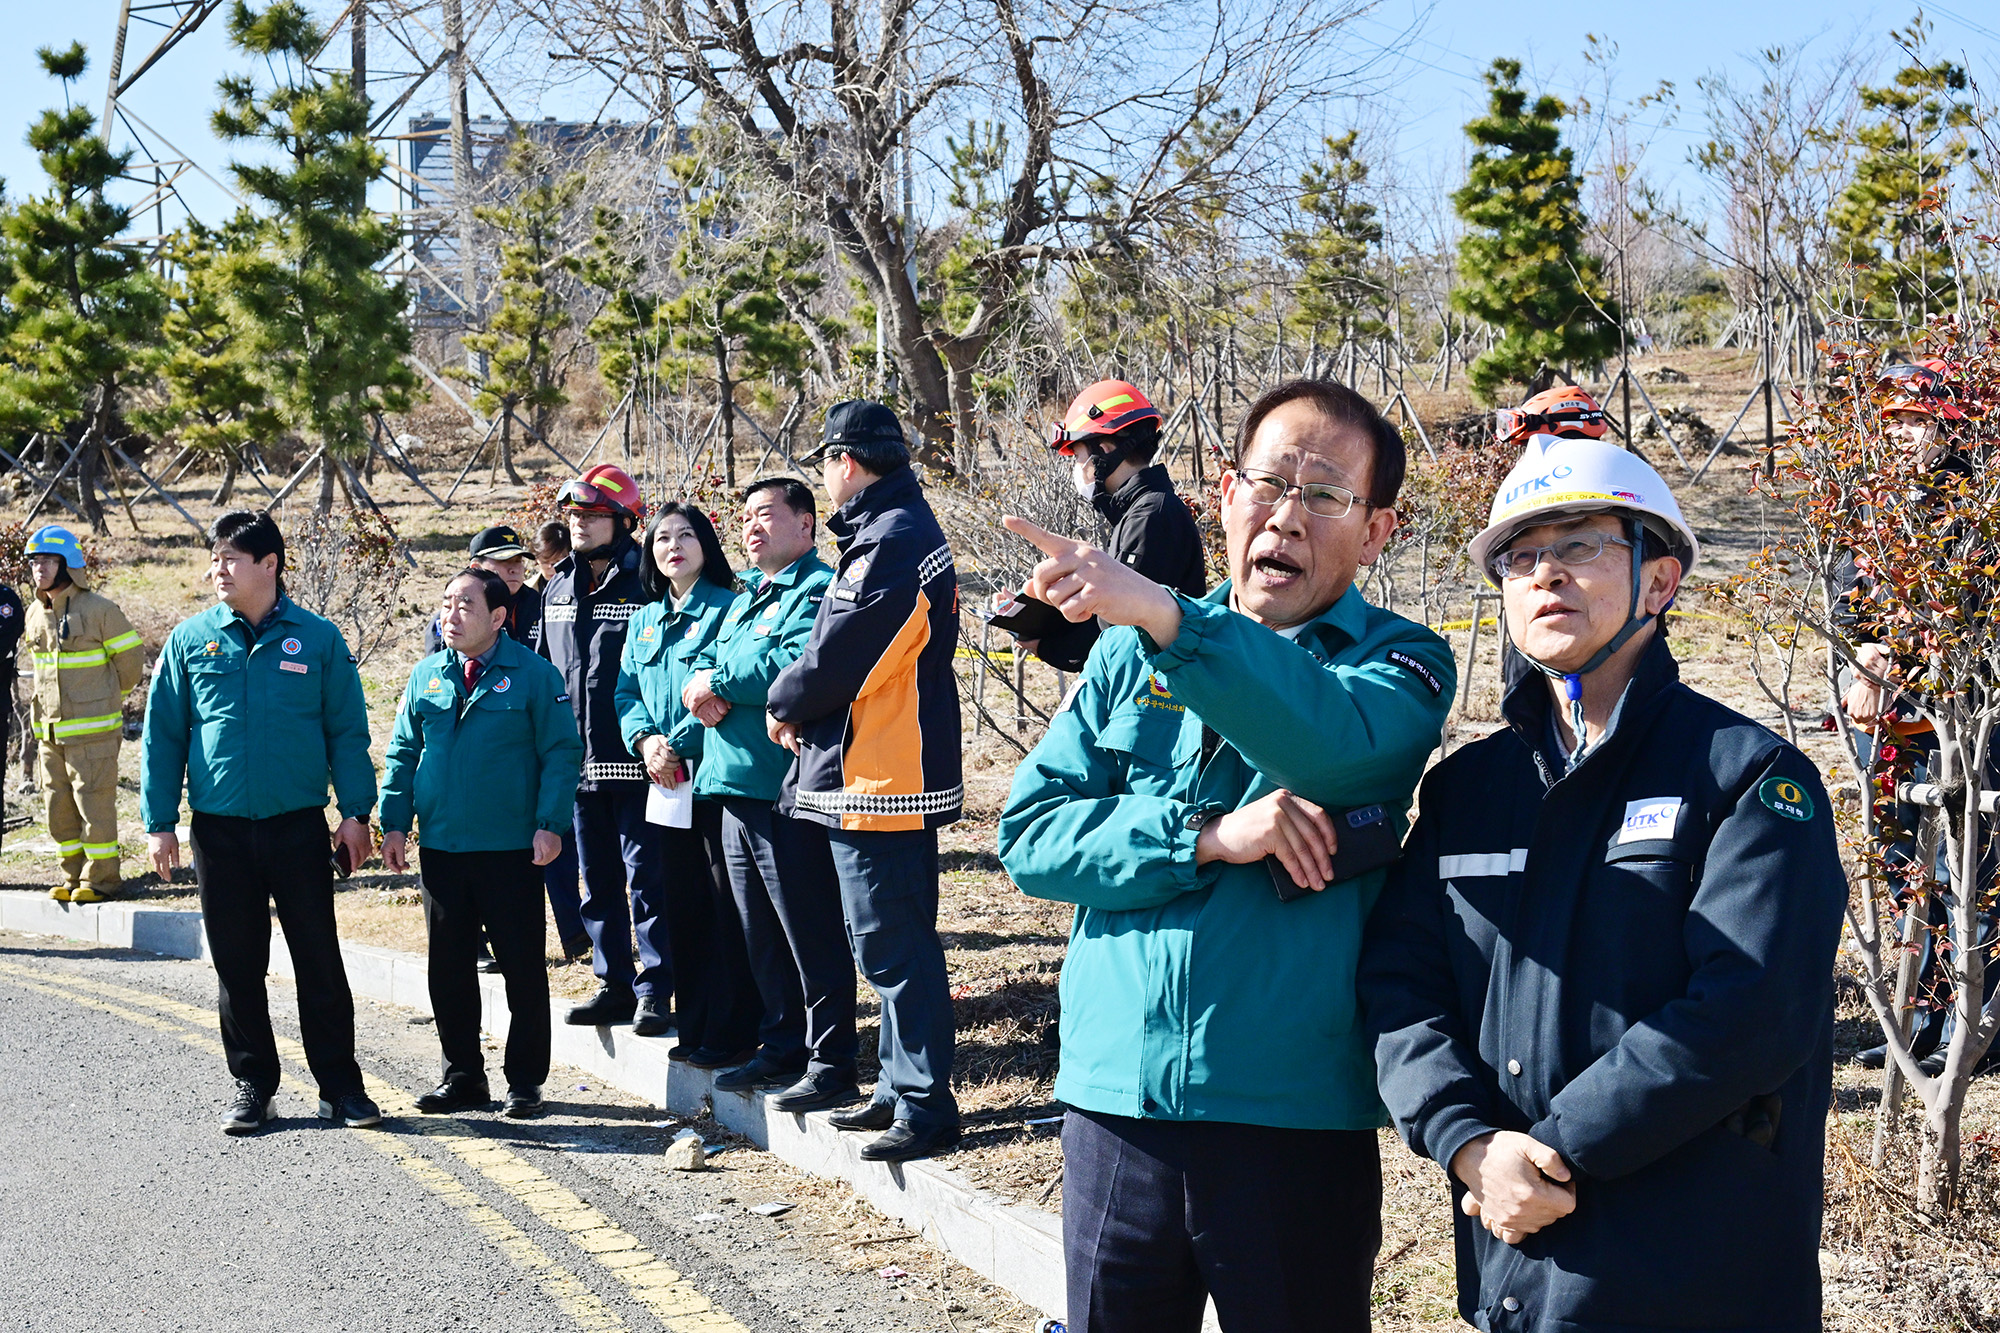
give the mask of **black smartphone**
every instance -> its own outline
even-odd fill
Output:
[[[1332,860],[1333,882],[1338,883],[1389,865],[1400,855],[1400,842],[1386,808],[1380,804],[1333,812],[1337,846]],[[1315,890],[1295,882],[1279,858],[1271,854],[1265,861],[1279,899],[1288,902],[1311,895]]]

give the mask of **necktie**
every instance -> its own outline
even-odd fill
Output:
[[[476,659],[466,659],[464,666],[464,676],[466,692],[469,696],[473,691],[481,671],[481,663]]]

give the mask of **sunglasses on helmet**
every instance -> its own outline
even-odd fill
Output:
[[[558,493],[557,502],[561,507],[587,509],[599,508],[606,509],[623,509],[623,504],[595,485],[578,480],[573,480],[564,484]]]

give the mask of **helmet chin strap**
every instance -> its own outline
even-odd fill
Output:
[[[1566,672],[1553,667],[1524,652],[1520,656],[1550,679],[1562,681],[1576,744],[1568,757],[1567,771],[1573,771],[1581,762],[1588,747],[1581,677],[1598,669],[1656,617],[1653,613],[1641,615],[1639,610],[1643,587],[1642,559],[1643,525],[1637,518],[1628,518],[1625,524],[1627,537],[1632,542],[1630,603],[1626,622],[1613,637],[1576,670]]]

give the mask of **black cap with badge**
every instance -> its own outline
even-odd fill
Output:
[[[467,550],[471,559],[505,560],[530,554],[527,547],[523,544],[516,529],[505,524],[486,528],[473,537]]]
[[[803,466],[818,463],[830,454],[846,453],[872,472],[882,474],[909,463],[910,455],[901,424],[893,410],[880,403],[868,400],[846,400],[833,405],[828,411],[821,444],[796,460]]]

